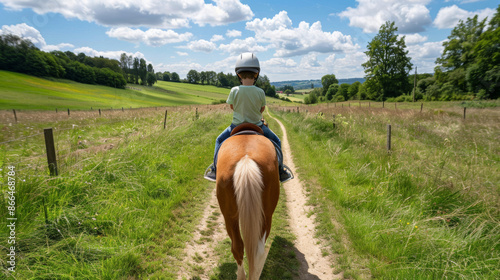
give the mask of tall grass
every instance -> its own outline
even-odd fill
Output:
[[[344,271],[344,276],[352,278],[411,279],[494,279],[500,278],[500,148],[498,144],[500,132],[500,113],[498,109],[470,110],[466,121],[453,108],[442,110],[429,110],[422,113],[417,110],[397,110],[358,108],[309,107],[301,109],[302,114],[279,110],[275,113],[285,121],[300,176],[308,181],[313,195],[311,201],[321,207],[317,217],[320,224],[320,234],[331,241],[332,253],[341,255],[338,269]],[[387,123],[392,125],[392,150],[388,152],[385,144]],[[335,114],[335,129],[332,114]]]
[[[180,261],[185,242],[189,237],[200,211],[195,211],[213,186],[202,178],[202,173],[213,157],[214,138],[230,121],[230,115],[223,110],[200,110],[198,119],[193,111],[180,111],[169,113],[167,129],[163,130],[163,113],[152,110],[126,118],[107,121],[97,118],[82,119],[69,129],[56,129],[56,144],[60,152],[59,157],[60,168],[58,177],[49,177],[43,157],[43,140],[39,135],[11,142],[3,143],[0,155],[4,174],[7,165],[14,164],[18,170],[17,175],[16,214],[18,219],[17,236],[17,264],[15,278],[20,279],[108,279],[176,278],[176,266],[172,264]],[[14,139],[24,133],[25,125],[3,126]],[[46,126],[64,127],[75,123],[75,119],[54,123],[31,123],[33,127]],[[7,199],[0,200],[0,219],[6,221]],[[0,258],[3,277],[8,277],[6,258]],[[1,226],[0,239],[6,241],[9,233],[7,227]],[[7,249],[3,244],[1,251],[4,257],[7,253]],[[20,157],[36,159],[21,161]]]

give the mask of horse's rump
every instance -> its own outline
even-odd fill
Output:
[[[243,258],[243,247],[245,248],[250,267],[250,277],[260,274],[259,270],[265,259],[264,250],[264,243],[270,231],[272,218],[279,196],[279,186],[278,163],[275,148],[271,141],[264,136],[252,135],[237,135],[226,140],[220,148],[217,166],[217,196],[221,210],[225,220],[227,230],[232,242],[232,252],[239,266],[241,266]]]

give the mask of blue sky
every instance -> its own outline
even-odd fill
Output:
[[[0,0],[0,34],[12,33],[29,39],[44,51],[59,50],[118,59],[121,53],[143,58],[154,66],[155,71],[178,72],[182,79],[191,68],[200,71],[232,72],[237,54],[247,51],[255,52],[261,61],[262,75],[266,75],[273,81],[319,79],[326,74],[335,74],[337,78],[364,77],[362,65],[366,60],[365,51],[368,43],[377,33],[380,26],[386,21],[395,21],[399,34],[405,37],[410,56],[419,73],[433,73],[435,59],[442,54],[442,44],[459,20],[464,20],[477,14],[481,18],[492,17],[498,5],[498,0],[353,0],[346,1],[320,0],[301,1],[289,0],[262,1],[228,0],[145,0],[141,1],[133,0]]]

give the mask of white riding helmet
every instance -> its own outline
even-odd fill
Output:
[[[236,63],[235,70],[236,74],[238,74],[243,71],[248,71],[253,72],[258,74],[260,71],[260,66],[258,58],[252,53],[248,52],[247,53],[243,53],[239,55],[237,60]]]

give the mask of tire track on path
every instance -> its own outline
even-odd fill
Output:
[[[178,274],[178,280],[184,279],[191,279],[194,275],[198,276],[202,280],[209,280],[208,276],[217,265],[218,267],[218,258],[215,252],[215,246],[227,237],[224,225],[224,220],[219,208],[216,196],[216,189],[214,188],[210,193],[210,200],[203,212],[203,214],[198,227],[193,234],[193,238],[187,245],[185,249],[186,256],[184,258],[183,263]]]
[[[303,186],[298,176],[291,154],[291,149],[287,137],[287,133],[283,124],[277,119],[269,115],[280,125],[283,135],[281,140],[284,157],[284,161],[294,174],[295,178],[285,183],[284,187],[287,198],[286,202],[290,217],[289,222],[294,234],[297,238],[295,242],[296,253],[301,265],[299,272],[299,277],[301,280],[320,279],[330,280],[343,278],[342,273],[335,275],[332,268],[333,262],[331,256],[323,256],[322,252],[323,242],[315,237],[315,215],[308,215],[314,212],[314,207],[307,205],[308,199]],[[329,248],[324,249],[329,250]]]

